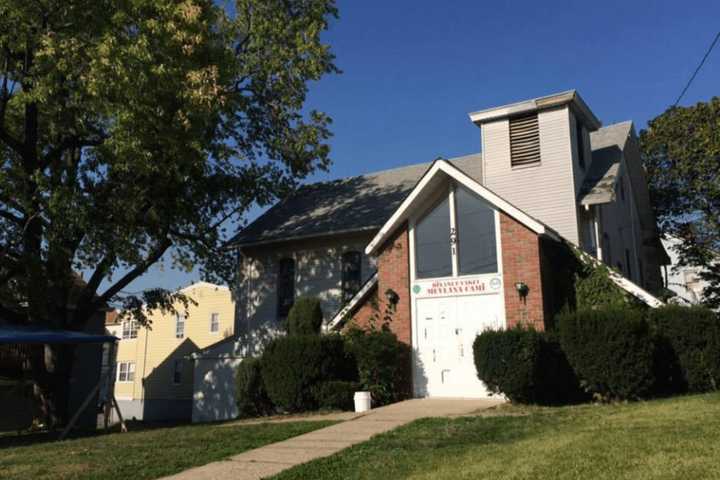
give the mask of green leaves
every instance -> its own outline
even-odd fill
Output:
[[[678,252],[681,264],[704,267],[704,271],[700,275],[711,284],[705,293],[705,302],[712,307],[720,306],[720,266],[717,262],[717,254],[720,250],[720,97],[715,97],[706,103],[702,102],[690,107],[673,107],[650,122],[647,129],[641,132],[640,137],[644,165],[647,171],[651,195],[662,230],[681,239],[682,244]]]
[[[328,45],[322,43],[321,35],[337,12],[333,0],[239,0],[230,12],[213,0],[88,0],[80,2],[0,0],[0,213],[0,289],[12,277],[19,291],[48,291],[47,302],[34,312],[86,319],[102,302],[116,300],[122,289],[171,248],[173,262],[181,267],[196,265],[208,280],[230,282],[237,260],[225,244],[252,204],[267,205],[285,194],[306,176],[329,165],[329,119],[324,113],[304,110],[308,82],[338,71]],[[91,279],[83,292],[70,295],[66,286],[74,271],[88,271]],[[158,290],[148,297],[130,296],[129,306],[147,302],[163,306]],[[72,314],[68,310],[71,296],[82,300]],[[111,285],[107,290],[97,290],[103,279]],[[23,310],[18,304],[4,307]]]

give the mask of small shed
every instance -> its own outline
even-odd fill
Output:
[[[95,428],[97,424],[97,391],[101,380],[100,375],[103,343],[114,343],[118,340],[114,336],[66,330],[58,330],[24,325],[0,324],[0,399],[3,405],[11,411],[11,415],[3,415],[0,430],[20,430],[29,426],[33,416],[32,402],[27,400],[31,390],[32,380],[28,373],[27,357],[32,354],[34,349],[51,344],[76,344],[77,348],[70,381],[67,391],[70,413],[80,412],[77,419],[77,426],[88,429]]]

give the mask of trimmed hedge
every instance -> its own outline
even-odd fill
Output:
[[[260,358],[247,358],[242,360],[237,369],[236,376],[236,401],[240,417],[260,416],[272,413],[273,407],[264,386],[261,374]]]
[[[315,400],[319,408],[323,409],[344,410],[353,410],[354,406],[354,393],[360,389],[360,384],[356,382],[345,381],[339,380],[327,381],[314,385],[312,389]]]
[[[357,328],[352,328],[346,334],[349,350],[355,358],[357,363],[360,384],[363,390],[371,392],[374,407],[406,399],[411,397],[411,348],[398,340],[395,334],[386,330],[379,330],[367,331]]]
[[[712,391],[720,388],[720,320],[714,311],[701,307],[668,306],[649,311],[649,321],[654,330],[658,344],[662,346],[664,353],[661,357],[661,371],[664,375],[665,384],[671,391],[696,393]]]
[[[601,310],[585,310],[561,314],[558,319],[561,345],[573,369],[580,379],[583,387],[597,398],[622,400],[646,398],[652,394],[655,383],[655,346],[643,311],[632,309],[605,309]]]
[[[296,299],[288,314],[287,323],[287,328],[288,334],[293,336],[302,335],[319,335],[321,329],[323,318],[323,313],[321,307],[320,300],[313,297],[301,297]]]
[[[319,406],[317,399],[313,394],[312,388],[322,382],[336,380],[353,381],[357,380],[357,367],[353,358],[346,352],[344,339],[338,335],[317,336],[313,335],[279,337],[273,340],[267,346],[261,360],[261,370],[264,384],[270,399],[274,405],[286,411],[295,412],[315,409]]]
[[[553,404],[569,403],[577,401],[583,397],[578,382],[556,338],[546,333],[518,326],[507,330],[491,330],[481,333],[476,339],[473,345],[474,360],[479,379],[483,381],[491,392],[505,394],[511,401],[522,403]]]

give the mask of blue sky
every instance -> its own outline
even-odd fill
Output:
[[[603,124],[633,119],[638,130],[674,102],[720,27],[720,1],[606,1],[602,2],[538,1],[491,2],[472,0],[435,1],[425,0],[339,0],[340,16],[324,37],[332,47],[343,73],[312,84],[307,107],[327,112],[333,119],[332,166],[329,172],[315,175],[314,180],[335,178],[432,160],[438,156],[451,157],[476,152],[480,149],[479,130],[468,120],[468,112],[569,89],[577,89]],[[718,45],[680,104],[688,105],[720,94],[720,49]],[[188,284],[198,276],[157,267],[128,287],[128,291],[151,287],[177,288]]]

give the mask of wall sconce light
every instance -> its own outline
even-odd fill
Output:
[[[397,304],[399,300],[399,296],[395,291],[391,289],[387,289],[385,292],[385,296],[388,302],[393,306]]]
[[[527,284],[523,282],[516,282],[515,284],[515,288],[518,293],[520,297],[524,298],[528,295],[529,291],[529,288]]]

